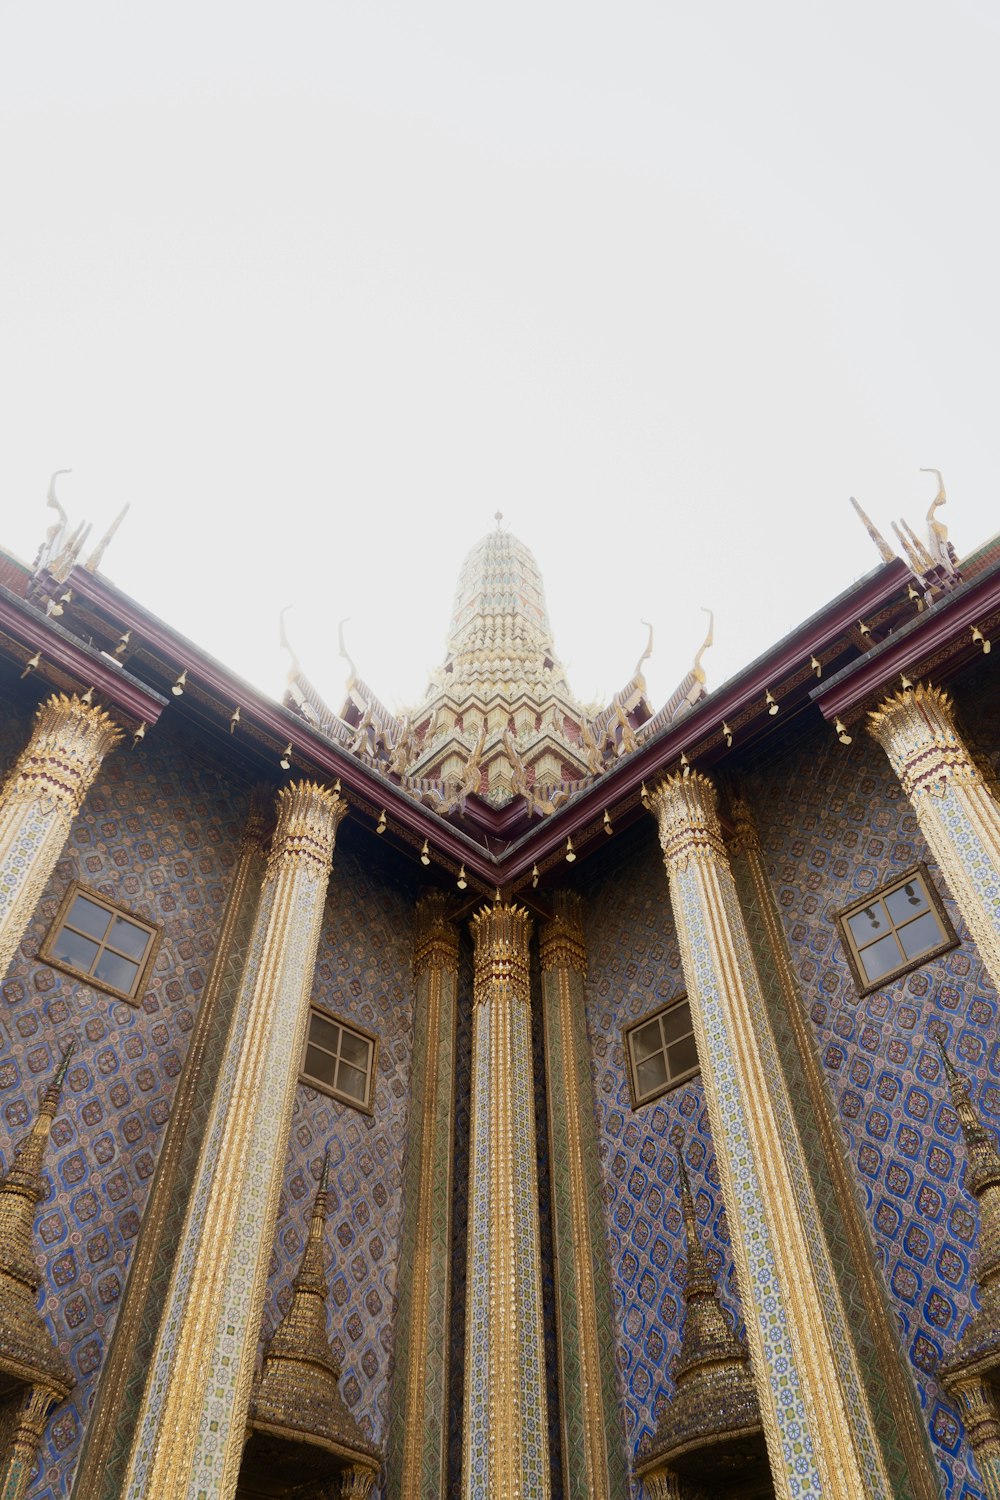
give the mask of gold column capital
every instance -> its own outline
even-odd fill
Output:
[[[709,777],[698,771],[690,771],[686,774],[674,773],[663,778],[647,796],[647,805],[657,820],[661,846],[668,873],[685,870],[690,859],[712,863],[727,860],[718,814],[718,800],[715,786]]]
[[[574,892],[558,892],[556,898],[554,916],[540,929],[539,943],[541,970],[546,973],[556,969],[565,968],[585,974],[587,970],[586,946],[583,925],[583,908],[581,898]]]
[[[347,803],[339,794],[314,782],[297,782],[281,788],[276,799],[277,820],[267,867],[268,875],[273,875],[280,868],[298,864],[314,864],[327,873],[332,863],[337,829],[347,809]]]
[[[495,986],[509,986],[516,997],[526,1002],[529,998],[529,944],[533,926],[532,920],[527,910],[514,904],[497,903],[482,909],[471,918],[470,927],[475,943],[474,997],[477,1003],[490,999]]]
[[[415,920],[414,974],[416,978],[431,969],[442,969],[450,973],[457,973],[459,951],[457,930],[450,916],[452,901],[443,891],[430,891],[421,896],[416,905]]]
[[[75,818],[106,754],[123,740],[122,731],[105,710],[78,697],[57,693],[42,702],[37,709],[30,741],[11,772],[1,796],[6,804],[40,801]]]
[[[759,831],[749,805],[743,797],[737,797],[731,801],[729,809],[734,831],[733,835],[728,841],[728,849],[731,857],[744,853],[748,855],[758,855],[762,853]]]
[[[953,702],[946,690],[919,682],[916,687],[894,693],[869,714],[869,730],[886,752],[908,797],[940,795],[946,783],[980,781],[980,774],[955,728],[953,717]]]

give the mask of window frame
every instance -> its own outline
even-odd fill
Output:
[[[150,921],[75,879],[67,887],[56,915],[46,934],[38,953],[39,961],[99,990],[138,1008],[158,951],[163,931],[162,925]],[[68,923],[67,918],[78,895],[90,902],[148,935],[149,940],[143,957],[137,961],[130,955],[122,955],[139,966],[131,991],[125,991],[55,955],[53,951],[59,936]],[[89,934],[81,934],[98,943],[98,950],[94,960],[95,966],[108,944],[106,940],[112,924],[110,920],[103,939],[97,940]],[[74,933],[80,929],[70,928]]]
[[[893,984],[900,978],[958,946],[960,939],[925,863],[919,862],[880,887],[833,913],[840,935],[844,950],[859,996],[863,997]],[[848,920],[881,899],[894,936],[897,929],[884,898],[914,881],[919,881],[927,899],[928,909],[933,912],[944,935],[942,941],[914,958],[905,960],[900,965],[873,981],[868,978],[861,955],[862,950],[857,946]]]
[[[370,1116],[374,1114],[373,1101],[379,1054],[379,1037],[352,1020],[348,1020],[312,1002],[309,1009],[309,1016],[302,1047],[298,1078],[300,1083],[358,1111]],[[305,1072],[305,1062],[310,1041],[311,1020],[314,1015],[369,1043],[371,1049],[366,1092],[364,1102]],[[319,1049],[332,1056],[324,1046]]]
[[[655,1020],[659,1020],[682,1005],[686,1005],[691,1021],[691,1035],[695,1037],[696,1051],[697,1042],[688,994],[684,993],[675,997],[657,1009],[644,1015],[623,1028],[622,1035],[632,1110],[642,1108],[689,1082],[701,1073],[700,1060],[691,1068],[667,1080],[664,1085],[653,1092],[640,1096],[637,1085],[635,1060],[633,1055],[632,1036],[639,1030]]]

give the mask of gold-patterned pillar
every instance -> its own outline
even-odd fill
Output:
[[[277,794],[277,820],[241,986],[163,1316],[146,1383],[123,1492],[132,1500],[160,1494],[175,1500],[231,1500],[237,1482],[276,1217],[315,962],[337,827],[347,806],[337,794],[314,784],[297,782]]]
[[[448,916],[449,901],[442,893],[431,893],[417,902],[414,974],[416,994],[409,1143],[405,1175],[401,1264],[407,1269],[400,1279],[396,1364],[389,1429],[388,1494],[395,1500],[436,1500],[447,1491],[448,1381],[455,1037],[459,934]]]
[[[463,1457],[462,1500],[548,1500],[550,1490],[534,1111],[528,947],[532,924],[525,909],[499,902],[472,918],[475,952]]]
[[[215,1086],[221,1071],[229,1025],[240,988],[261,891],[272,797],[259,790],[252,795],[207,982],[195,1016],[190,1042],[172,1105],[113,1335],[86,1430],[72,1490],[74,1500],[119,1500],[143,1386],[164,1307],[180,1227],[192,1191]]]
[[[986,1500],[1000,1500],[1000,1426],[994,1385],[988,1375],[965,1372],[947,1383],[947,1389],[957,1405],[968,1438],[974,1453]]]
[[[844,1384],[845,1350],[837,1329],[831,1327],[813,1260],[823,1250],[804,1208],[797,1168],[803,1152],[761,1029],[762,992],[718,820],[715,789],[708,777],[693,773],[666,777],[648,799],[658,823],[728,1222],[761,1414],[777,1497],[850,1500],[891,1494],[878,1449]]]
[[[540,948],[557,1298],[564,1491],[568,1500],[613,1500],[628,1493],[623,1434],[616,1391],[608,1255],[601,1200],[601,1184],[585,1013],[586,950],[579,897],[560,892],[555,917],[540,930]]]
[[[39,705],[31,738],[10,773],[0,795],[0,977],[6,973],[59,858],[75,818],[107,754],[122,738],[121,732],[105,711],[74,696],[54,694]]]
[[[869,716],[870,730],[886,752],[917,817],[921,832],[938,864],[974,940],[994,985],[1000,989],[1000,808],[956,730],[952,716],[953,702],[944,690],[920,683],[916,688],[894,694]]]

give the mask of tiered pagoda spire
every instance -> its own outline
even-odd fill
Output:
[[[689,1479],[695,1483],[695,1493],[728,1494],[730,1489],[749,1500],[762,1500],[773,1495],[759,1410],[746,1343],[733,1331],[723,1308],[698,1234],[697,1219],[682,1150],[678,1149],[679,1186],[687,1252],[685,1287],[685,1319],[680,1349],[672,1367],[676,1393],[662,1415],[655,1435],[641,1446],[636,1471],[652,1495],[688,1495],[681,1483]]]
[[[328,1287],[325,1270],[325,1232],[328,1208],[330,1163],[328,1153],[324,1158],[301,1263],[293,1283],[291,1305],[264,1348],[262,1368],[255,1382],[248,1415],[249,1438],[241,1471],[237,1497],[296,1495],[305,1484],[328,1482],[342,1486],[329,1494],[366,1495],[378,1472],[382,1456],[362,1432],[338,1390],[341,1368],[327,1336]]]

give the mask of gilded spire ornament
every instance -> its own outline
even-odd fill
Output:
[[[994,1133],[983,1125],[972,1104],[967,1081],[954,1067],[939,1032],[934,1037],[942,1058],[952,1103],[959,1120],[968,1160],[966,1187],[978,1202],[980,1217],[978,1260],[975,1277],[980,1305],[962,1335],[940,1367],[941,1381],[959,1407],[978,1465],[988,1500],[1000,1500],[1000,1412],[995,1387],[1000,1375],[1000,1154]]]
[[[325,1270],[325,1232],[328,1208],[330,1163],[328,1152],[324,1159],[299,1270],[293,1282],[290,1308],[264,1347],[261,1372],[255,1380],[248,1415],[249,1436],[236,1495],[264,1493],[276,1496],[298,1494],[302,1485],[328,1483],[335,1477],[340,1486],[329,1493],[366,1495],[378,1472],[381,1456],[365,1436],[345,1404],[339,1390],[340,1364],[330,1345],[327,1329],[328,1287]],[[368,1488],[358,1488],[367,1474]]]
[[[688,1477],[727,1494],[731,1482],[741,1497],[771,1497],[774,1493],[769,1474],[766,1447],[747,1346],[731,1329],[699,1238],[696,1211],[683,1158],[683,1141],[678,1148],[679,1189],[687,1252],[684,1298],[686,1311],[681,1346],[674,1363],[675,1394],[662,1415],[655,1435],[641,1446],[636,1474],[655,1495],[657,1486],[669,1496],[668,1476]]]
[[[16,1151],[11,1164],[0,1185],[0,1379],[5,1393],[0,1404],[0,1495],[3,1500],[20,1500],[27,1488],[47,1415],[52,1406],[67,1397],[76,1382],[35,1305],[41,1278],[34,1254],[33,1234],[36,1206],[44,1194],[42,1165],[73,1048],[71,1043],[62,1056],[59,1068],[43,1093],[36,1122]]]

